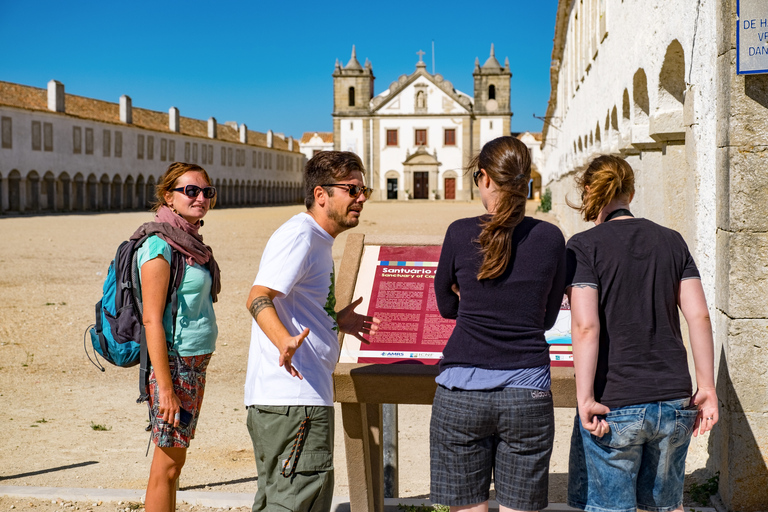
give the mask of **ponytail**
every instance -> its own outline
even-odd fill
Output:
[[[581,213],[584,220],[588,222],[596,220],[603,208],[615,199],[624,196],[631,196],[634,192],[634,173],[630,165],[622,158],[610,155],[603,155],[594,159],[583,173],[576,177],[576,184],[581,193],[582,200],[580,205],[574,204],[567,200],[567,204]]]
[[[481,232],[477,240],[484,258],[476,276],[478,280],[496,278],[503,274],[514,258],[512,243],[512,236],[515,228],[524,218],[531,167],[530,154],[526,145],[516,138],[507,136],[495,139],[486,144],[479,155],[470,162],[470,169],[483,169],[488,176],[497,186],[496,208],[492,216],[483,223]]]

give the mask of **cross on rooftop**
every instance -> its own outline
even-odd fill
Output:
[[[417,52],[416,52],[419,56],[419,63],[422,63],[423,61],[423,56],[425,53],[424,51],[420,50]]]

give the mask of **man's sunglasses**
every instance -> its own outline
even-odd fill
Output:
[[[206,187],[202,188],[196,185],[186,185],[185,187],[181,187],[172,189],[172,191],[177,191],[182,192],[188,197],[193,198],[197,198],[200,193],[203,192],[203,197],[207,199],[211,199],[215,197],[216,193],[215,187],[211,186]]]
[[[373,191],[371,188],[364,186],[360,186],[352,184],[335,183],[333,184],[325,184],[320,186],[325,187],[345,187],[352,198],[357,198],[362,193],[366,199],[370,198]]]
[[[476,186],[479,186],[478,180],[479,182],[479,177],[482,173],[483,169],[479,169],[473,173],[473,179]]]

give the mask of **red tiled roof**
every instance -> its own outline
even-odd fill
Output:
[[[333,132],[304,132],[301,138],[300,143],[305,144],[309,142],[316,134],[322,139],[323,143],[333,143]]]
[[[121,124],[119,116],[119,104],[65,93],[65,114],[80,118],[117,124]],[[0,105],[32,110],[47,111],[47,90],[29,86],[0,81]],[[132,107],[132,126],[160,132],[172,133],[169,127],[169,114],[140,108]],[[180,116],[180,134],[194,137],[207,138],[208,131],[207,121],[189,118]],[[239,142],[239,132],[231,126],[219,123],[217,127],[217,140],[228,142]],[[248,129],[248,145],[266,147],[266,134]],[[273,140],[273,148],[288,151],[288,141],[274,135]],[[294,144],[293,152],[300,153],[299,144]]]

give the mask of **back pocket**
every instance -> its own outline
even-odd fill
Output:
[[[675,411],[676,417],[674,432],[670,440],[670,444],[675,447],[680,446],[689,440],[692,434],[696,419],[698,415],[698,409],[684,409]]]
[[[592,436],[595,442],[603,446],[611,448],[621,448],[635,444],[636,441],[642,429],[645,412],[645,408],[629,408],[609,412],[605,418],[610,428],[609,432],[602,437]]]

